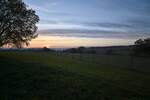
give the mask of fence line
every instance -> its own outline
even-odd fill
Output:
[[[92,63],[103,64],[111,66],[122,67],[129,68],[141,71],[146,71],[150,72],[150,57],[148,56],[141,56],[125,55],[103,55],[97,54],[99,55],[93,54],[85,54],[75,53],[77,54],[73,53],[58,53],[57,55],[68,57],[71,59],[73,59],[79,61],[83,61],[88,63]]]

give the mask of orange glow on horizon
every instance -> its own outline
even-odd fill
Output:
[[[126,45],[133,44],[135,40],[131,39],[120,39],[104,38],[93,38],[77,37],[68,37],[52,36],[42,36],[40,35],[39,37],[31,41],[29,48],[32,47],[30,48],[35,48],[39,47],[37,48],[41,47],[40,48],[44,47],[57,48],[63,48],[76,47],[83,46],[87,47],[92,46],[105,46],[120,45]]]

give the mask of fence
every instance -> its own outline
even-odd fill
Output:
[[[89,63],[95,63],[100,65],[104,65],[116,67],[123,67],[133,69],[139,71],[145,71],[150,72],[150,57],[138,56],[121,55],[104,55],[88,54],[80,54],[64,53],[56,53],[57,56],[69,57],[69,59],[78,60],[76,61],[81,61],[81,62],[83,61]]]

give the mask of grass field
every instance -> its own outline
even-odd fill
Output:
[[[7,51],[1,51],[0,54],[0,100],[150,100],[150,75],[149,71],[150,63],[149,64],[150,58],[134,58],[134,63],[130,65],[130,57],[125,57],[110,55],[97,55],[81,54],[83,55],[75,54],[59,54],[48,52],[29,52]]]

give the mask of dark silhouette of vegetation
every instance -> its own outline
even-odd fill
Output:
[[[43,47],[43,51],[46,51],[55,52],[55,50],[49,49],[51,48]]]
[[[136,53],[141,53],[150,54],[150,38],[146,38],[148,39],[140,39],[136,41],[135,42],[135,53],[138,54]]]
[[[45,51],[49,51],[49,49],[47,47],[43,47],[44,52]]]
[[[73,48],[65,50],[64,52],[75,53],[81,53],[92,54],[96,54],[96,51],[85,47],[80,47],[76,48]]]
[[[77,48],[78,52],[82,53],[87,49],[84,47],[81,47]]]
[[[38,36],[37,35],[35,33],[37,29],[36,23],[40,20],[39,19],[38,15],[36,15],[34,10],[30,9],[28,9],[26,4],[21,0],[0,0],[0,47],[4,46],[8,46],[20,48],[24,46],[24,45],[28,46],[30,41]]]
[[[74,53],[85,53],[86,49],[85,47],[80,47],[76,48],[72,48],[65,51],[67,52]]]

